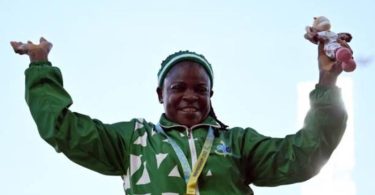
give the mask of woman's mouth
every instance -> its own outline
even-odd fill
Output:
[[[181,111],[183,112],[190,113],[197,112],[197,108],[191,107],[185,107],[187,108],[182,108]]]

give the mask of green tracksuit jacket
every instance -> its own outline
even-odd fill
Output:
[[[310,94],[311,108],[306,116],[303,128],[295,134],[288,135],[284,138],[273,138],[261,135],[251,128],[230,128],[226,130],[217,130],[219,125],[213,118],[209,117],[200,124],[193,126],[190,135],[187,127],[168,121],[163,114],[159,122],[169,136],[173,138],[182,149],[191,165],[195,163],[205,140],[209,126],[216,128],[217,133],[206,164],[198,181],[198,194],[254,194],[248,184],[263,186],[274,186],[298,182],[306,180],[318,173],[322,165],[327,161],[343,135],[346,125],[347,115],[342,103],[339,89],[335,87],[327,88],[318,86]],[[70,111],[69,107],[72,103],[72,99],[63,87],[62,75],[57,67],[53,67],[48,61],[43,63],[32,63],[25,72],[26,78],[26,100],[42,138],[55,148],[57,152],[62,152],[71,160],[90,169],[106,175],[117,175],[123,177],[125,194],[184,194],[186,188],[181,165],[173,149],[165,136],[155,131],[154,124],[141,119],[134,119],[129,121],[112,124],[106,124],[88,116]]]

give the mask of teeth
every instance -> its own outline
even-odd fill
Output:
[[[194,108],[183,108],[182,111],[187,112],[194,112],[197,110]]]

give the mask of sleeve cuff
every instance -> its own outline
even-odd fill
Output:
[[[29,67],[40,66],[52,66],[52,63],[48,61],[40,61],[36,62],[31,62],[29,65]]]
[[[313,106],[322,105],[333,105],[342,104],[341,91],[341,89],[336,86],[323,86],[318,84],[314,87],[316,88],[310,93],[310,103],[313,108]]]

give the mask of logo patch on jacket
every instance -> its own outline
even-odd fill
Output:
[[[226,145],[224,141],[221,140],[219,145],[216,146],[215,153],[222,156],[230,156],[234,155],[232,153],[232,149],[228,146]]]

